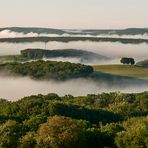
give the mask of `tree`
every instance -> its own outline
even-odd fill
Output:
[[[8,122],[2,124],[0,127],[0,148],[13,148],[17,147],[18,143],[18,139],[22,133],[20,133],[21,131],[21,129],[19,125],[16,121],[10,120],[6,121]]]
[[[122,132],[117,133],[117,135],[115,139],[115,144],[116,142],[117,147],[122,148],[147,148],[148,146],[148,115],[147,117],[139,118],[132,118],[128,120],[123,123],[123,126],[125,130],[121,131]]]
[[[120,62],[123,64],[129,64],[134,65],[135,63],[135,62],[134,58],[130,58],[125,57],[121,58]]]
[[[48,122],[44,124],[42,124],[38,131],[37,136],[37,143],[38,147],[42,147],[47,148],[49,147],[54,148],[77,148],[81,147],[85,144],[85,140],[83,124],[78,124],[80,123],[76,120],[66,117],[55,116],[53,117],[49,117]]]
[[[35,133],[33,132],[28,132],[27,134],[20,139],[19,144],[19,148],[35,148],[36,142],[35,137]]]

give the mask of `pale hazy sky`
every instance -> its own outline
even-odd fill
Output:
[[[63,28],[75,28],[79,29],[86,28],[94,29],[105,28],[103,29],[110,28],[117,28],[140,27],[144,27],[148,28],[148,0],[0,0],[0,27],[11,26],[33,26],[40,27]]]

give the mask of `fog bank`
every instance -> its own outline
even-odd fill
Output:
[[[97,38],[96,37],[100,38],[104,37],[102,38],[119,38],[136,39],[148,39],[148,34],[146,33],[142,34],[130,35],[120,35],[115,33],[97,34],[90,31],[91,32],[84,32],[80,30],[70,31],[66,30],[62,33],[64,34],[56,34],[56,32],[54,33],[39,33],[31,32],[27,33],[19,32],[12,31],[8,29],[5,30],[1,31],[0,32],[0,38],[10,38],[27,37],[43,37],[41,36],[48,37],[93,37]]]
[[[148,55],[148,44],[142,43],[144,44],[124,44],[116,42],[115,43],[109,42],[99,42],[81,41],[77,41],[65,43],[59,42],[52,41],[54,42],[48,42],[46,45],[46,49],[80,49],[89,51],[97,53],[108,57],[115,58],[120,58],[124,56],[133,57],[137,59],[137,60],[146,59],[147,59]],[[0,55],[8,55],[19,54],[21,50],[29,48],[38,48],[45,49],[45,43],[41,42],[36,42],[32,43],[15,43],[17,44],[11,43],[0,43]]]
[[[120,61],[120,59],[118,58],[106,60],[93,59],[89,60],[85,59],[85,60],[81,58],[74,58],[68,57],[70,58],[66,57],[67,58],[63,57],[60,57],[56,58],[44,58],[41,60],[48,61],[60,61],[64,62],[79,63],[88,65],[92,65],[103,64],[101,65],[105,64],[109,65],[116,64],[121,64]],[[32,59],[31,61],[33,61]]]
[[[144,91],[148,90],[148,84],[142,85],[140,83],[140,88],[138,83],[133,85],[132,82],[132,80],[120,85],[120,86],[115,84],[117,83],[111,84],[106,83],[108,82],[98,81],[94,81],[90,79],[81,79],[69,80],[64,82],[46,81],[36,81],[29,78],[15,77],[8,77],[0,76],[0,83],[1,81],[0,90],[0,98],[4,98],[12,101],[17,100],[25,96],[41,94],[56,93],[61,96],[63,96],[67,94],[70,94],[74,96],[78,96],[90,94],[97,94],[103,92],[111,92],[115,91],[128,92],[135,92],[135,93]]]

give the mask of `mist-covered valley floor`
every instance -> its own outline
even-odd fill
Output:
[[[16,77],[0,75],[0,83],[1,81],[0,90],[0,97],[5,98],[11,100],[16,100],[25,96],[39,94],[56,93],[63,96],[63,95],[70,94],[76,96],[91,94],[97,94],[103,92],[112,92],[116,91],[127,92],[134,92],[134,93],[138,92],[147,91],[148,89],[148,81],[136,78],[112,75],[105,73],[101,74],[101,72],[94,77],[96,78],[86,78],[74,79],[61,82],[50,80],[33,80],[28,77]],[[148,59],[148,44],[144,43],[140,44],[125,44],[117,42],[102,42],[80,41],[73,41],[65,43],[61,42],[52,41],[47,43],[42,42],[24,43],[0,43],[0,56],[13,55],[19,55],[21,50],[29,48],[34,48],[34,49],[38,48],[50,50],[59,49],[80,49],[86,51],[92,52],[110,58],[109,60],[102,60],[98,59],[93,61],[89,61],[82,62],[80,58],[74,57],[67,57],[65,58],[61,57],[46,59],[43,60],[62,61],[68,61],[74,63],[79,63],[93,65],[91,64],[99,65],[103,65],[120,64],[121,57],[133,57],[136,62],[143,60]]]
[[[107,74],[105,75],[100,74],[102,75],[99,75],[99,78],[81,78],[68,80],[64,81],[44,80],[34,80],[28,77],[16,77],[0,75],[0,81],[1,83],[0,88],[0,92],[1,98],[4,98],[12,101],[17,100],[25,96],[27,96],[41,94],[56,93],[62,96],[69,94],[73,95],[74,96],[81,96],[89,94],[96,94],[104,92],[116,92],[135,93],[142,92],[148,90],[148,81],[146,80],[142,80],[131,78],[125,77],[121,77],[111,76]]]

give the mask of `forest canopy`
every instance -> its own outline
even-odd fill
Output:
[[[93,143],[93,148],[102,148],[107,147],[116,148],[124,148],[129,147],[134,148],[139,147],[144,148],[148,147],[148,92],[144,92],[139,94],[111,93],[104,93],[96,95],[92,94],[85,96],[81,96],[75,97],[68,95],[61,97],[56,94],[36,95],[25,97],[15,102],[8,101],[4,99],[0,99],[0,147],[5,148],[38,148],[42,147],[49,148],[47,147],[56,148],[76,148],[74,147],[82,148],[84,147],[91,148]]]

